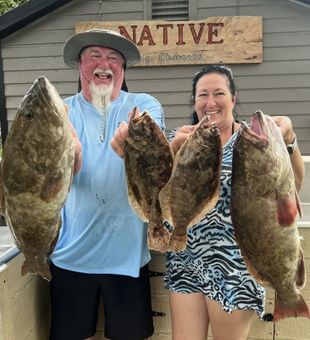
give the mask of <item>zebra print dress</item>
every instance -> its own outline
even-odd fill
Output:
[[[237,136],[237,131],[223,147],[223,153],[220,197],[216,205],[202,221],[188,229],[188,237],[186,250],[176,253],[168,252],[165,279],[165,287],[172,292],[187,293],[201,292],[210,299],[218,301],[226,312],[231,313],[234,309],[242,310],[246,309],[254,310],[261,319],[264,315],[265,289],[254,280],[247,270],[240,251],[236,243],[230,213],[231,189],[231,175],[233,146]]]

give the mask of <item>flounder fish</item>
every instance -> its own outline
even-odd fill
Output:
[[[22,276],[28,273],[37,273],[47,280],[51,280],[48,259],[53,250],[56,243],[61,225],[60,211],[64,204],[68,193],[73,173],[74,161],[74,151],[72,138],[68,120],[66,108],[57,91],[47,78],[41,76],[35,81],[22,100],[13,121],[4,145],[1,167],[1,199],[2,211],[14,238],[17,246],[24,255],[25,259],[21,269]]]
[[[299,290],[305,285],[305,267],[297,225],[298,211],[301,215],[300,201],[296,191],[293,171],[288,153],[280,130],[270,116],[264,114],[260,111],[256,111],[252,118],[250,127],[243,121],[234,147],[232,173],[232,193],[231,212],[236,238],[249,271],[258,282],[266,287],[271,286],[276,292],[274,315],[274,321],[289,317],[310,317],[309,309]]]
[[[146,110],[140,115],[139,109],[135,108],[129,122],[128,135],[124,147],[124,156],[129,202],[136,213],[144,222],[149,223],[148,232],[148,245],[150,249],[156,250],[162,252],[167,251],[170,237],[170,233],[163,223],[162,214],[158,198],[158,193],[170,178],[173,164],[173,153],[166,137],[159,127]]]
[[[176,154],[170,180],[159,193],[159,199],[163,214],[164,219],[174,227],[168,249],[174,252],[178,252],[185,249],[187,238],[187,228],[199,222],[216,204],[219,198],[221,165],[222,161],[222,145],[218,128],[215,123],[210,124],[206,118],[201,121],[196,129],[189,135]]]

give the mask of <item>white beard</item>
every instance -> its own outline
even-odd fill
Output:
[[[109,85],[96,85],[92,82],[90,85],[90,90],[92,98],[92,104],[97,108],[100,113],[106,113],[111,103],[111,97],[113,89],[113,84]]]

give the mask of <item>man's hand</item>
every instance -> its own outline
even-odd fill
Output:
[[[121,122],[119,126],[116,130],[114,135],[111,141],[111,145],[114,151],[121,157],[125,156],[124,155],[124,149],[125,141],[128,136],[128,124],[125,122]]]

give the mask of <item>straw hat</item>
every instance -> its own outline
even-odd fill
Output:
[[[122,35],[115,31],[104,29],[92,29],[87,31],[86,31],[75,34],[69,38],[66,42],[64,46],[63,53],[63,57],[64,61],[69,67],[74,68],[78,68],[80,56],[81,51],[88,46],[101,46],[110,48],[116,50],[122,54],[126,62],[127,67],[131,66],[140,61],[141,56],[139,51],[136,45],[130,40],[122,36]]]

